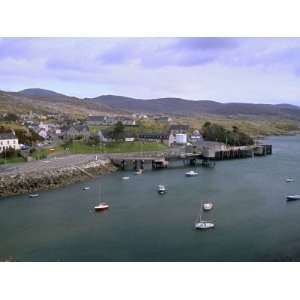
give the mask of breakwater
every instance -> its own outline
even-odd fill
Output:
[[[0,197],[10,196],[19,194],[30,193],[52,189],[64,186],[70,184],[86,180],[93,176],[103,175],[115,171],[116,167],[112,165],[110,159],[102,159],[92,160],[86,160],[80,161],[76,164],[62,162],[57,165],[51,166],[51,161],[44,162],[43,168],[38,166],[42,163],[40,162],[32,162],[36,164],[30,168],[26,168],[26,167],[7,171],[0,174]]]

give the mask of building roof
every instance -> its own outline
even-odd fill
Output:
[[[88,121],[105,121],[106,120],[106,116],[88,116]]]
[[[175,124],[176,125],[172,125],[170,126],[170,130],[187,130],[189,129],[189,125]]]
[[[143,133],[138,136],[141,138],[157,139],[165,138],[168,138],[169,136],[169,134],[164,132],[165,133]]]
[[[11,133],[0,133],[0,140],[4,140],[17,139],[17,138],[14,134],[10,132]]]
[[[80,132],[81,131],[85,130],[89,131],[89,127],[85,124],[76,124],[78,125],[64,126],[63,129],[65,131],[69,131],[67,130],[73,129]]]

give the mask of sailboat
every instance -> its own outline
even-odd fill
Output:
[[[99,205],[95,206],[94,209],[97,212],[106,210],[110,207],[109,206],[108,204],[104,202],[100,202]],[[101,198],[101,182],[99,186],[99,190],[100,200]]]
[[[198,230],[203,230],[210,229],[215,227],[215,224],[211,222],[202,220],[202,204],[201,207],[199,215],[199,218],[196,220],[194,228]]]
[[[143,169],[140,168],[139,170],[138,168],[134,174],[137,175],[142,175],[143,173]],[[142,142],[140,145],[140,154],[142,157]]]

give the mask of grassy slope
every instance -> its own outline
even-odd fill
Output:
[[[81,142],[73,142],[73,144],[69,146],[69,152],[73,154],[92,153],[98,153],[102,152],[109,153],[124,153],[137,152],[144,151],[142,152],[151,151],[163,151],[168,147],[163,144],[154,142],[152,143],[126,142],[122,143],[117,142],[105,144],[101,144],[97,146],[87,145]],[[63,148],[59,148],[61,149],[56,150],[63,150]]]
[[[248,119],[237,119],[225,118],[213,116],[204,116],[206,117],[192,118],[178,118],[178,122],[189,124],[193,128],[200,129],[206,121],[209,121],[223,126],[228,129],[232,129],[232,126],[236,126],[242,131],[252,136],[273,135],[282,135],[291,133],[296,131],[300,131],[300,124],[294,121],[286,120],[279,120],[271,119],[267,120],[261,119],[252,120]]]

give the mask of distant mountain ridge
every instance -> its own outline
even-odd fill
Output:
[[[105,113],[129,114],[134,113],[157,114],[162,114],[186,116],[216,115],[227,117],[234,117],[265,118],[290,119],[300,121],[300,107],[294,105],[282,103],[277,105],[267,104],[243,103],[224,103],[208,100],[189,100],[178,98],[161,98],[148,100],[114,95],[104,95],[93,98],[83,98],[72,97],[49,90],[37,88],[32,88],[16,92],[10,92],[0,91],[0,111],[13,111],[20,112],[33,110],[37,109],[44,112],[60,112],[68,114],[78,114],[85,116],[90,114],[99,115]]]
[[[104,95],[94,98],[87,98],[90,100],[110,106],[111,108],[130,112],[141,113],[152,113],[157,114],[161,113],[166,114],[192,116],[204,114],[210,114],[226,116],[236,116],[241,115],[253,117],[256,116],[263,116],[287,118],[298,120],[300,120],[300,107],[288,104],[280,104],[276,105],[268,104],[240,103],[224,103],[208,100],[187,100],[179,98],[162,98],[145,100],[120,96],[108,95]]]

